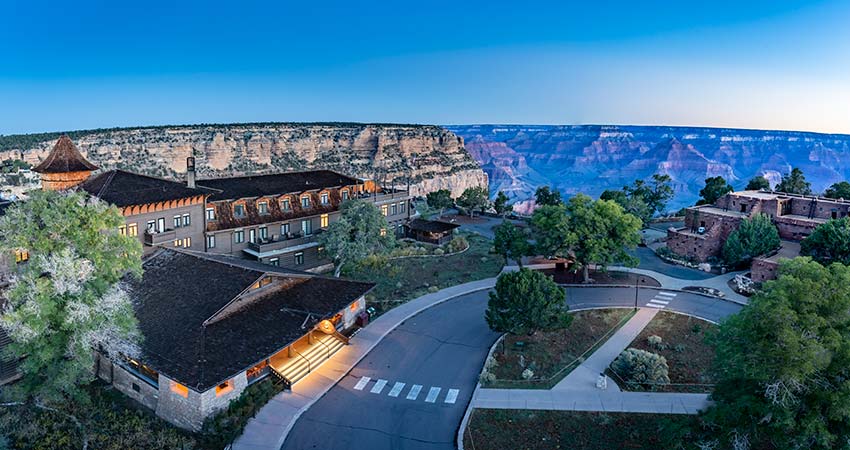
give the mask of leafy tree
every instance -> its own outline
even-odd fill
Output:
[[[653,213],[649,205],[644,201],[643,197],[626,194],[625,190],[605,190],[600,196],[600,200],[608,200],[613,201],[622,207],[626,212],[639,218],[645,224],[651,220]]]
[[[469,214],[472,218],[475,210],[483,211],[485,209],[489,206],[489,194],[486,188],[482,186],[476,186],[465,189],[457,201],[458,206],[463,207]]]
[[[551,188],[548,186],[537,187],[535,194],[535,204],[538,206],[556,206],[563,203],[560,191],[556,188]]]
[[[574,240],[573,235],[570,230],[570,225],[566,213],[566,208],[564,204],[558,205],[545,205],[534,210],[530,222],[533,238],[535,242],[534,248],[534,252],[541,255],[549,257],[568,257]]]
[[[568,228],[572,236],[571,251],[577,265],[582,268],[585,283],[590,282],[589,265],[594,264],[604,267],[613,263],[623,263],[627,265],[637,265],[637,259],[628,253],[626,249],[633,249],[640,243],[641,220],[625,212],[621,206],[610,200],[593,200],[582,193],[571,198],[566,207]]]
[[[530,335],[539,330],[550,330],[564,328],[570,324],[572,318],[568,313],[564,290],[548,276],[538,271],[523,268],[518,271],[501,274],[497,280],[495,288],[489,295],[488,307],[485,313],[485,318],[491,330],[518,335],[525,334]]]
[[[0,318],[0,323],[13,341],[8,348],[13,356],[22,358],[20,368],[22,379],[14,385],[14,392],[24,400],[40,403],[58,402],[68,398],[84,402],[88,398],[82,387],[93,379],[94,348],[115,357],[121,354],[133,357],[139,349],[134,345],[139,336],[133,309],[121,279],[128,274],[141,275],[141,245],[137,239],[119,234],[119,227],[126,222],[118,210],[96,199],[88,199],[81,193],[60,193],[53,191],[34,191],[28,201],[17,203],[7,209],[0,221],[0,252],[26,250],[33,256],[21,269],[7,292],[7,307]]]
[[[634,348],[628,348],[621,353],[611,364],[611,369],[628,383],[656,385],[670,383],[669,370],[666,358],[658,354],[643,350]]]
[[[846,181],[842,181],[837,183],[832,184],[824,193],[824,197],[836,199],[850,199],[850,184]]]
[[[323,252],[332,258],[334,265],[334,276],[339,277],[343,266],[363,259],[370,255],[384,253],[395,245],[395,238],[393,234],[387,231],[389,227],[385,217],[374,203],[356,199],[342,203],[340,207],[340,216],[338,220],[330,224],[326,231],[318,235],[318,241],[323,248]]]
[[[494,242],[496,253],[503,255],[508,260],[512,259],[516,261],[518,266],[522,268],[522,257],[534,255],[533,248],[524,229],[506,220],[495,228],[495,237]]]
[[[801,169],[797,168],[793,168],[791,172],[783,176],[781,182],[776,186],[775,191],[802,195],[812,195],[811,184],[806,181],[805,177]]]
[[[426,202],[429,207],[439,210],[439,214],[438,217],[441,217],[445,209],[450,208],[454,205],[454,201],[451,196],[451,192],[446,189],[442,189],[431,192],[426,195]]]
[[[770,184],[769,180],[762,176],[756,176],[749,180],[748,184],[746,185],[745,190],[770,190]]]
[[[738,266],[749,263],[753,258],[770,252],[780,247],[780,239],[777,228],[773,224],[769,216],[760,213],[742,220],[738,228],[729,235],[723,247],[722,254],[725,262],[731,266]]]
[[[513,210],[513,206],[508,203],[509,199],[503,191],[499,191],[494,202],[493,201],[493,206],[497,214],[501,215],[503,217],[507,214]]]
[[[850,410],[847,406],[850,393],[850,378],[847,373],[850,362],[850,267],[838,264],[825,267],[806,258],[781,261],[777,279],[765,283],[762,290],[750,298],[748,306],[722,323],[715,339],[716,353],[713,370],[718,381],[712,397],[714,404],[702,415],[708,426],[708,440],[718,440],[716,448],[746,448],[739,445],[746,442],[749,448],[804,449],[820,450],[846,448],[850,437]]]
[[[801,255],[810,257],[820,263],[826,265],[834,262],[838,262],[846,265],[850,265],[850,217],[845,217],[840,219],[833,219],[821,224],[814,229],[812,233],[801,242]]]
[[[654,174],[648,183],[643,180],[635,180],[632,185],[623,187],[621,191],[607,190],[602,193],[599,199],[613,201],[620,205],[625,211],[637,217],[645,224],[649,222],[656,213],[663,211],[669,201],[673,196],[672,180],[668,175]]]
[[[699,191],[701,198],[697,203],[697,205],[709,205],[713,204],[721,197],[727,193],[731,192],[735,189],[721,176],[716,176],[705,179],[705,187]]]

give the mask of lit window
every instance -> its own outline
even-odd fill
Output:
[[[15,262],[19,264],[28,261],[29,257],[29,254],[27,250],[16,250],[15,253]]]
[[[129,371],[153,386],[158,386],[158,372],[136,360],[132,359],[127,359],[127,364],[129,367]]]
[[[386,230],[385,228],[381,228],[380,231],[380,235],[382,236],[386,236]]]
[[[177,228],[181,227],[181,216],[177,215],[173,217],[173,222],[174,228]]]
[[[178,247],[180,246],[180,242],[182,241],[178,240],[174,240],[173,243],[174,247]]]
[[[258,208],[259,214],[264,215],[268,214],[268,202],[263,201],[258,203]]]
[[[238,218],[244,217],[245,213],[245,209],[243,204],[236,204],[238,205],[234,205],[233,210],[234,208],[234,216]]]
[[[138,236],[138,227],[137,223],[130,223],[127,227],[127,234],[134,237]]]
[[[322,193],[321,196],[321,203],[322,205],[326,205],[329,204],[329,197],[327,193]]]
[[[289,211],[291,208],[290,200],[288,199],[284,199],[280,201],[281,210],[285,211]]]
[[[206,208],[206,219],[209,221],[214,221],[215,219],[215,209],[213,208]]]
[[[192,243],[191,241],[191,237],[187,237],[183,239],[183,247],[188,248],[190,248]]]
[[[232,391],[234,387],[233,384],[233,380],[229,380],[225,382],[220,384],[221,385],[216,386],[215,392],[217,397],[228,393]]]
[[[175,393],[185,398],[189,397],[188,396],[188,388],[185,386],[181,384],[174,381],[171,382],[171,386],[170,388],[171,392]]]
[[[327,214],[323,214],[320,216],[321,228],[327,228],[329,224],[329,215]]]
[[[306,196],[301,198],[301,202],[302,208],[309,208],[311,203],[310,201],[310,197]]]
[[[126,226],[122,226],[124,225],[120,226],[119,226],[118,230],[120,235],[125,236],[126,236],[127,232]]]
[[[389,208],[388,210],[388,205],[382,205],[381,207],[381,211],[384,216],[388,216]]]
[[[182,219],[182,226],[189,226],[191,223],[191,219],[189,214],[183,214]]]
[[[350,311],[355,312],[357,311],[359,303],[359,301],[357,302],[355,302],[350,305]]]
[[[215,235],[210,235],[206,237],[207,243],[207,248],[215,248]]]
[[[295,265],[303,265],[304,263],[304,253],[302,252],[296,252],[294,255],[294,259]]]

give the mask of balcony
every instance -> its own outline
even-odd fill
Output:
[[[304,236],[302,233],[291,233],[287,235],[274,235],[267,239],[261,240],[251,243],[249,242],[247,247],[244,251],[256,257],[262,257],[267,255],[283,253],[287,250],[292,251],[296,247],[304,247],[318,244],[315,243],[316,234],[321,234],[322,230],[317,230],[311,235]]]
[[[380,203],[392,201],[400,201],[409,198],[409,194],[408,191],[402,190],[397,190],[393,192],[389,192],[389,188],[384,192],[375,194],[365,193],[355,197],[358,198],[370,201],[374,203]]]
[[[153,246],[172,243],[176,238],[176,231],[172,229],[167,229],[167,230],[160,232],[146,230],[144,233],[144,243],[149,246]]]

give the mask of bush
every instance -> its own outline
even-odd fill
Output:
[[[447,246],[447,250],[451,253],[459,252],[465,250],[469,244],[465,237],[461,236],[457,236],[449,242]]]
[[[668,373],[668,368],[666,360],[663,356],[643,350],[632,348],[628,348],[619,355],[611,365],[611,369],[618,375],[623,378],[626,382],[638,384],[668,384],[670,381]]]
[[[238,399],[231,402],[227,408],[204,422],[200,438],[205,448],[223,448],[234,441],[241,433],[249,419],[253,417],[260,409],[278,393],[282,391],[282,386],[275,385],[270,377],[247,387]]]
[[[441,248],[437,248],[433,251],[433,255],[435,255],[439,256],[445,254],[445,251]]]
[[[663,342],[661,337],[656,335],[652,335],[647,338],[648,345],[653,348],[661,350],[663,345],[662,342]]]

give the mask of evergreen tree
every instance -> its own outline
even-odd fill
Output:
[[[824,197],[835,199],[843,199],[850,200],[850,184],[846,181],[842,181],[837,183],[832,184],[824,193]]]
[[[507,214],[512,211],[513,207],[508,203],[509,199],[503,191],[499,191],[493,204],[496,213],[503,217]]]
[[[850,217],[846,217],[839,219],[833,219],[817,226],[812,233],[801,242],[801,255],[810,257],[821,264],[827,265],[834,262],[850,265]]]
[[[519,335],[530,335],[537,331],[565,328],[570,324],[572,318],[568,313],[564,290],[548,276],[538,271],[523,268],[516,272],[502,273],[497,280],[495,288],[489,295],[488,307],[485,313],[485,318],[490,328],[494,331]]]
[[[556,206],[564,203],[563,202],[560,191],[555,188],[550,189],[548,186],[537,187],[535,194],[535,204],[538,206]]]
[[[728,265],[735,267],[747,264],[755,257],[768,253],[780,247],[780,239],[777,228],[773,224],[769,216],[760,213],[742,220],[738,228],[731,233],[724,244],[722,252],[724,260]]]
[[[697,205],[712,205],[720,198],[727,193],[731,192],[735,189],[721,176],[716,176],[705,179],[705,187],[699,191],[701,198],[697,203]]]
[[[524,229],[508,221],[504,221],[494,229],[495,235],[494,244],[496,253],[500,254],[508,260],[515,260],[518,266],[522,268],[522,257],[533,255],[533,247],[529,241],[528,236]]]
[[[465,189],[461,195],[457,200],[457,205],[466,210],[470,217],[473,217],[475,210],[484,211],[489,205],[489,195],[487,189],[481,186],[475,186]]]
[[[574,236],[571,232],[565,205],[548,205],[537,208],[533,213],[530,222],[534,243],[534,253],[548,257],[558,257],[565,258],[570,256],[569,252],[575,240]]]
[[[805,177],[801,169],[797,168],[793,168],[791,172],[783,177],[780,183],[776,186],[775,191],[802,195],[812,195],[811,184],[806,181]]]
[[[356,199],[342,203],[340,207],[340,218],[329,225],[326,231],[318,235],[319,244],[323,247],[323,252],[332,258],[334,265],[334,276],[339,278],[343,265],[356,262],[370,255],[385,253],[395,245],[394,233],[388,232],[389,228],[386,218],[374,203]]]
[[[429,207],[439,210],[439,217],[441,218],[445,209],[450,208],[454,205],[454,201],[451,196],[451,192],[445,189],[441,189],[436,191],[431,192],[426,195],[426,202]]]
[[[770,182],[765,177],[761,176],[756,176],[749,180],[748,184],[746,185],[745,190],[770,190]]]

